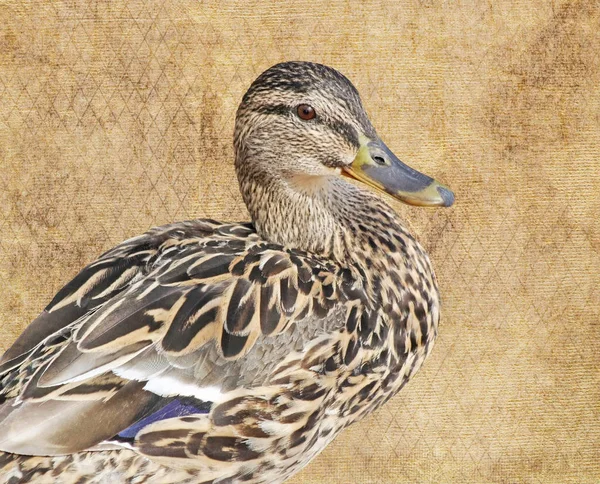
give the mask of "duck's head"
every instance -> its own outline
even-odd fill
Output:
[[[454,201],[454,194],[443,185],[403,163],[380,139],[368,118],[363,107],[357,90],[348,79],[336,70],[323,65],[306,62],[284,62],[276,65],[263,72],[252,84],[244,96],[237,113],[235,132],[236,166],[240,179],[267,177],[284,181],[303,191],[318,190],[326,180],[333,176],[345,175],[359,180],[375,189],[411,205],[426,206],[451,206]]]

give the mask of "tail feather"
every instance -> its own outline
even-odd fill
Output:
[[[112,484],[130,482],[135,478],[135,482],[141,484],[185,484],[198,483],[198,476],[194,476],[183,470],[169,469],[154,463],[145,457],[128,450],[113,450],[111,451],[87,452],[61,456],[26,456],[0,452],[0,482],[10,484],[24,484],[28,483],[43,484],[69,484],[85,482],[87,484]]]

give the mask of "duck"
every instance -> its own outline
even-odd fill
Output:
[[[434,347],[440,316],[440,299],[437,281],[428,254],[385,200],[388,196],[414,206],[449,207],[455,202],[451,189],[403,163],[381,140],[366,113],[357,90],[341,72],[321,64],[295,61],[276,64],[259,75],[244,95],[236,114],[233,140],[237,180],[252,222],[226,223],[208,219],[189,220],[156,227],[105,252],[68,282],[0,358],[0,473],[4,482],[169,483],[283,483],[313,459],[345,428],[379,409],[414,376]]]

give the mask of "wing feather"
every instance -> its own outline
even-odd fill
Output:
[[[250,226],[199,220],[156,228],[107,252],[72,280],[6,353],[0,363],[0,400],[4,394],[7,400],[0,408],[0,433],[0,450],[12,452],[49,454],[80,451],[98,445],[168,403],[174,395],[210,401],[209,396],[239,391],[257,396],[266,389],[260,386],[291,352],[299,351],[321,334],[344,328],[346,312],[339,309],[349,296],[342,288],[355,286],[339,276],[339,268],[315,257],[263,242]],[[157,421],[141,432],[137,441],[147,455],[202,456],[208,469],[225,465],[228,457],[240,462],[257,458],[259,451],[203,419],[189,436],[156,434],[165,424]],[[268,438],[276,434],[275,428],[288,435],[303,420],[280,408],[283,413],[275,418]],[[244,436],[260,438],[260,413],[239,427]],[[301,396],[306,401],[317,401],[321,392],[307,384]],[[27,443],[19,435],[28,420]],[[181,447],[171,439],[185,439]],[[188,425],[183,416],[176,425]]]

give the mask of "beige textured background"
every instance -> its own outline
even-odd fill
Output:
[[[233,173],[231,139],[234,111],[245,89],[257,74],[277,61],[303,58],[337,67],[354,81],[380,134],[403,159],[452,186],[459,200],[453,209],[432,211],[399,207],[432,254],[443,292],[444,310],[439,341],[428,364],[410,385],[378,413],[347,431],[292,482],[296,483],[535,482],[600,482],[600,175],[600,13],[596,1],[444,2],[437,1],[264,3],[224,1],[37,2],[0,2],[0,346],[2,351],[76,271],[105,249],[156,224],[198,216],[229,220],[246,219]]]

